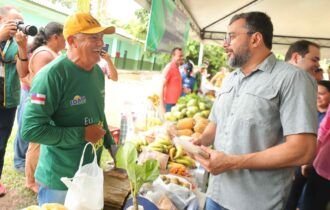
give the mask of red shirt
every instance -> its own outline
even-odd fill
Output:
[[[164,87],[164,102],[167,104],[176,104],[181,94],[182,88],[182,80],[180,72],[178,66],[176,65],[177,64],[173,62],[170,64],[170,68],[165,78],[166,79],[166,83]]]

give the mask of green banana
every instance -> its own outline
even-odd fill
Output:
[[[155,141],[155,142],[168,146],[172,145],[172,142],[168,139],[160,138]]]
[[[180,157],[176,159],[175,158],[175,162],[185,165],[188,167],[196,167],[195,160],[194,160],[188,156],[183,156],[181,157]]]
[[[163,154],[164,148],[161,144],[160,146],[154,145],[148,145],[148,149],[149,148],[154,151],[162,152]]]
[[[179,145],[176,147],[176,152],[174,157],[172,158],[175,159],[176,159],[182,156],[184,152],[183,147]]]
[[[174,157],[176,152],[176,148],[175,147],[171,147],[173,148],[170,148],[169,152],[170,160],[174,160]]]

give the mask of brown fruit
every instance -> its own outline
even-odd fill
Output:
[[[177,135],[180,136],[191,136],[193,133],[194,132],[190,129],[184,129],[180,130],[177,130]]]
[[[186,118],[179,120],[177,123],[176,127],[178,130],[187,129],[191,129],[193,128],[195,124],[195,120],[192,118]]]

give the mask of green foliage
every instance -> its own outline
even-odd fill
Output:
[[[159,175],[159,165],[157,160],[148,160],[142,164],[137,164],[137,157],[138,155],[135,144],[127,142],[122,146],[120,147],[116,155],[117,167],[121,168],[126,170],[130,181],[133,195],[136,197],[142,185],[145,183],[154,181]]]
[[[224,66],[227,67],[229,66],[226,63],[227,60],[224,48],[214,45],[205,45],[204,48],[204,53],[203,62],[208,61],[209,63],[208,71],[213,75],[217,72],[218,72],[219,68]],[[200,43],[194,40],[189,39],[191,40],[188,40],[188,43],[185,50],[186,56],[189,60],[191,60],[196,64],[198,63],[198,59],[200,46]]]
[[[139,39],[144,40],[146,39],[147,31],[147,27],[149,19],[149,14],[147,10],[142,8],[136,11],[135,12],[136,19],[134,20],[132,20],[127,24],[122,27],[135,37]]]
[[[276,55],[275,53],[275,55],[277,59],[277,60],[284,61],[285,60],[285,56],[282,54],[277,53]]]
[[[200,48],[199,42],[198,42],[194,40],[188,39],[187,44],[185,50],[186,58],[192,61],[196,64],[198,63],[199,48]]]
[[[204,60],[205,60],[209,61],[209,65],[208,69],[210,74],[212,75],[216,74],[219,70],[219,68],[224,66],[227,67],[228,67],[227,62],[227,56],[225,52],[224,48],[218,46],[212,45],[206,45],[204,48]]]

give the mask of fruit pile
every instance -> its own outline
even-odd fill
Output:
[[[168,135],[159,135],[150,143],[149,144],[146,138],[140,138],[133,140],[136,146],[138,151],[141,152],[145,149],[149,150],[154,151],[160,152],[168,155],[169,159],[167,167],[169,169],[174,166],[178,167],[179,166],[183,167],[184,168],[195,168],[196,166],[195,160],[188,156],[181,146],[175,146],[172,141]]]
[[[194,118],[200,116],[206,118],[208,118],[209,113],[213,103],[209,98],[201,96],[194,94],[190,94],[180,98],[177,103],[173,108],[172,106],[171,112],[169,112],[165,113],[165,119],[169,121],[174,121],[174,122],[184,118]]]
[[[198,138],[203,132],[208,124],[209,121],[203,117],[197,116],[198,117],[190,118],[186,118],[179,120],[176,124],[176,128],[175,126],[177,136],[191,136],[194,138]]]

